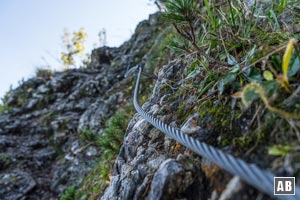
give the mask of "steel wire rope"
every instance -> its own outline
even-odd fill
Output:
[[[129,74],[139,69],[136,81],[134,91],[134,96],[133,100],[134,106],[137,112],[147,121],[155,127],[170,137],[174,139],[178,142],[197,153],[197,154],[206,158],[210,160],[216,164],[223,169],[227,171],[233,175],[237,175],[242,180],[257,189],[267,194],[273,198],[284,200],[300,200],[300,195],[299,186],[295,184],[295,195],[278,195],[274,196],[274,190],[273,179],[275,175],[268,171],[263,169],[261,169],[254,164],[249,164],[242,160],[224,152],[216,148],[198,140],[160,121],[156,118],[145,112],[139,105],[138,100],[139,85],[142,72],[142,67],[140,63],[138,65],[130,69],[125,75],[126,78]]]

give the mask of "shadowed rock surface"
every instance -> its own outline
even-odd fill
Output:
[[[130,104],[129,95],[125,96],[123,85],[128,85],[128,80],[124,80],[123,75],[128,67],[140,62],[149,49],[154,44],[159,29],[162,24],[157,14],[151,16],[149,20],[141,22],[138,26],[136,32],[129,41],[118,48],[103,47],[92,51],[91,62],[86,68],[72,69],[62,72],[56,72],[50,77],[35,77],[25,81],[17,88],[8,93],[6,102],[10,109],[0,114],[0,199],[10,200],[19,199],[57,199],[68,186],[79,186],[85,176],[93,167],[96,163],[97,158],[101,153],[99,147],[85,144],[80,138],[80,131],[92,130],[101,135],[108,119],[112,116],[121,104]]]

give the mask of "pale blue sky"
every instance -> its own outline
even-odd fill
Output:
[[[35,74],[35,68],[47,65],[48,62],[52,69],[61,69],[61,64],[57,62],[63,47],[61,37],[62,37],[64,28],[66,28],[71,32],[76,31],[82,26],[88,34],[86,45],[86,52],[90,52],[94,43],[99,43],[98,34],[104,27],[107,34],[107,46],[118,46],[128,39],[134,31],[137,24],[142,20],[148,18],[149,13],[153,13],[158,9],[148,0],[0,0],[0,97],[2,97],[9,88],[11,84],[16,87],[21,79],[31,77]]]

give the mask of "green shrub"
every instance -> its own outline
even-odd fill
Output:
[[[77,31],[73,32],[73,35],[71,40],[70,38],[70,34],[66,29],[64,32],[63,41],[66,51],[61,53],[61,59],[64,65],[67,67],[74,65],[75,65],[75,61],[76,57],[83,56],[84,48],[84,42],[86,41],[87,35],[83,28],[81,28]]]
[[[91,143],[96,144],[97,140],[97,136],[94,130],[90,129],[82,129],[84,130],[80,130],[79,135],[80,135],[80,139],[85,142],[87,143]]]
[[[3,153],[0,153],[0,170],[2,170],[6,168],[10,165],[12,160],[10,159],[12,158],[7,155]]]
[[[0,113],[2,113],[6,111],[8,111],[12,108],[9,106],[5,103],[4,102],[1,106],[0,104]]]
[[[107,159],[111,159],[111,158],[116,156],[123,141],[124,133],[125,133],[128,122],[128,117],[122,113],[118,112],[110,119],[108,127],[105,130],[103,134],[99,137],[98,141],[97,141],[99,145],[104,151],[103,156]]]
[[[232,109],[237,114],[224,121],[225,125],[239,121],[238,117],[249,118],[250,124],[245,133],[232,134],[219,144],[232,145],[241,149],[245,147],[250,148],[247,153],[259,149],[267,150],[264,146],[277,147],[272,149],[271,153],[276,153],[284,155],[288,152],[287,148],[279,149],[277,145],[284,147],[294,141],[300,141],[299,130],[300,126],[298,122],[300,117],[299,84],[300,69],[299,38],[299,31],[292,30],[293,24],[299,24],[299,1],[288,1],[284,0],[274,1],[253,1],[252,5],[245,5],[243,1],[235,0],[216,1],[206,0],[202,1],[190,0],[170,0],[165,3],[165,7],[164,18],[172,23],[177,33],[168,47],[175,49],[180,49],[176,57],[191,63],[186,68],[182,79],[183,83],[171,96],[184,97],[191,94],[197,96],[196,107],[209,100]],[[183,121],[193,110],[184,112],[184,103],[179,106],[176,115]],[[272,133],[272,137],[268,133]]]
[[[97,199],[102,195],[105,189],[109,184],[110,178],[112,175],[112,171],[114,162],[119,152],[120,146],[122,145],[125,132],[130,118],[133,112],[133,106],[128,106],[123,110],[115,113],[110,119],[106,128],[101,136],[97,138],[93,130],[88,129],[80,132],[80,135],[84,141],[91,142],[101,148],[103,152],[98,161],[98,164],[94,168],[85,178],[82,185],[76,194],[81,198],[78,199],[88,199],[92,200]]]
[[[36,71],[36,76],[41,78],[50,79],[53,75],[53,71],[49,69],[43,68],[37,68]]]
[[[73,186],[71,186],[67,188],[65,192],[60,198],[60,200],[75,200],[75,192],[76,194],[75,187]]]

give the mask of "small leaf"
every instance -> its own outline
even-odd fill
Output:
[[[230,72],[231,73],[237,73],[238,72],[240,68],[238,64],[234,65],[234,66]]]
[[[289,78],[290,77],[294,75],[298,72],[300,68],[299,58],[298,56],[294,59],[290,59],[294,61],[293,62],[290,66],[288,73]]]
[[[249,107],[249,104],[250,106],[252,102],[259,97],[259,96],[254,88],[249,88],[251,89],[247,89],[245,92],[245,89],[242,93],[242,101],[245,106],[245,107]]]
[[[274,94],[277,90],[279,86],[278,82],[275,80],[271,80],[273,81],[266,81],[261,83],[261,85],[266,93],[270,96]]]
[[[233,56],[229,54],[227,56],[228,64],[231,65],[236,65],[237,63],[237,62]]]
[[[279,13],[282,13],[286,7],[287,5],[287,0],[280,0],[280,3],[277,9]]]
[[[281,145],[275,145],[268,148],[268,154],[271,155],[280,156],[284,156],[293,150],[292,149],[290,146],[286,145],[285,146]]]
[[[253,68],[252,66],[251,71],[249,75],[248,78],[251,82],[256,82],[261,81],[262,77],[260,72],[254,67]]]
[[[200,70],[196,68],[197,69],[195,69],[189,73],[185,79],[194,78],[199,74],[200,74]]]
[[[289,65],[291,58],[291,57],[293,50],[293,46],[295,42],[295,39],[290,39],[287,45],[287,47],[283,57],[282,68],[283,73],[285,81],[289,82],[288,81],[288,71]]]
[[[196,66],[197,68],[198,63],[197,59],[196,61],[192,62],[190,66],[190,70],[192,71],[195,70]]]
[[[246,61],[250,58],[253,57],[254,54],[256,49],[256,45],[254,45],[254,47],[248,52],[247,53],[242,59],[242,61]]]
[[[272,64],[272,66],[276,68],[277,70],[281,70],[282,66],[282,58],[278,55],[274,55],[270,57],[270,60]]]
[[[267,70],[265,71],[264,71],[263,75],[266,80],[269,81],[274,80],[273,74],[269,71]]]
[[[232,82],[236,79],[236,74],[234,73],[229,73],[225,75],[218,83],[218,88],[219,94],[222,94],[224,91],[224,86]]]
[[[246,67],[248,68],[244,68],[242,72],[242,75],[246,77],[249,77],[251,72],[251,67]]]
[[[247,54],[248,59],[249,58],[253,56],[256,49],[256,45],[254,45],[254,46]]]
[[[270,9],[268,13],[269,17],[269,18],[274,20],[274,25],[277,30],[281,29],[280,28],[280,25],[277,19],[277,17],[274,11],[271,9],[271,11]]]

